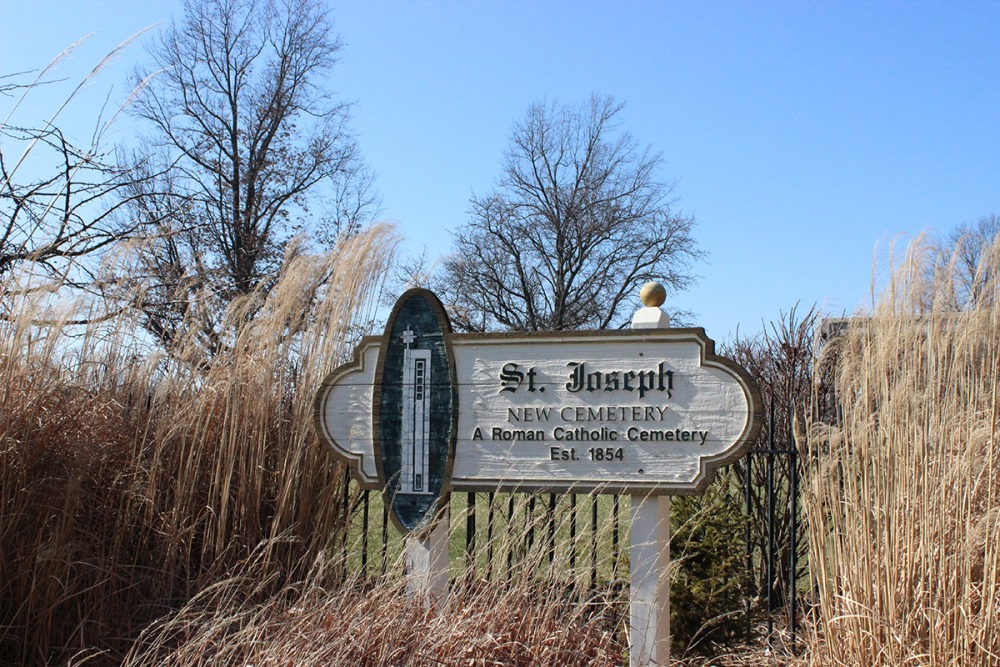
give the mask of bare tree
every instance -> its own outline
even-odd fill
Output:
[[[113,213],[126,203],[121,195],[123,188],[119,171],[100,154],[75,147],[58,128],[36,129],[2,126],[0,130],[0,138],[19,144],[34,144],[34,151],[43,146],[57,165],[26,181],[17,179],[13,165],[0,144],[0,276],[6,276],[19,265],[31,262],[49,277],[68,283],[79,283],[86,278],[71,268],[90,274],[80,259],[91,256],[135,232],[135,225],[123,224]]]
[[[168,344],[195,307],[191,300],[211,297],[223,306],[239,296],[267,290],[275,279],[290,239],[298,232],[310,232],[319,243],[331,243],[370,220],[378,206],[371,177],[360,160],[356,144],[347,127],[348,105],[332,100],[322,87],[341,47],[320,4],[314,0],[188,0],[182,20],[169,26],[150,50],[154,70],[161,70],[137,101],[134,112],[153,128],[143,151],[158,156],[168,175],[147,188],[145,201],[133,211],[136,216],[157,219],[161,229],[157,242],[145,246],[143,261],[150,284],[146,328]],[[214,322],[204,303],[198,306],[206,315],[197,322],[211,338]],[[313,210],[322,198],[334,203],[319,215]],[[135,80],[147,78],[147,71],[137,71]]]
[[[49,117],[24,127],[11,121],[15,113],[27,97],[40,87],[58,84],[50,75],[63,59],[84,42],[85,38],[70,46],[41,70],[0,75],[0,97],[11,98],[11,107],[0,121],[0,277],[3,281],[1,291],[71,288],[101,290],[95,283],[101,256],[115,244],[140,232],[141,222],[118,214],[131,203],[130,197],[150,172],[143,163],[143,174],[121,168],[103,146],[104,134],[117,115],[106,121],[98,117],[90,141],[83,144],[71,141],[57,124],[59,115],[68,108],[78,92],[133,40],[134,36],[113,49],[66,97],[62,103]]]
[[[995,262],[983,261],[985,256],[998,250],[994,247],[1000,240],[1000,216],[990,214],[980,218],[972,225],[963,223],[951,232],[943,243],[942,250],[946,261],[953,261],[953,277],[956,303],[961,308],[973,308],[985,299],[989,299],[993,296],[985,291],[992,282],[989,272]]]
[[[470,331],[503,328],[517,330],[607,328],[624,324],[631,313],[623,313],[623,306],[633,301],[641,283],[656,278],[670,291],[685,289],[692,281],[691,264],[703,256],[691,234],[694,219],[671,211],[671,186],[657,178],[661,156],[639,146],[629,133],[618,131],[618,115],[624,106],[609,98],[596,96],[580,108],[539,104],[531,105],[525,119],[514,127],[497,187],[487,195],[471,197],[471,219],[454,234],[454,253],[446,259],[436,287],[454,306],[455,326]]]

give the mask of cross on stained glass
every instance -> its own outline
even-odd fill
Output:
[[[414,333],[411,328],[407,328],[402,335],[402,342],[408,347],[405,349],[409,349],[410,345],[414,343],[416,337]]]

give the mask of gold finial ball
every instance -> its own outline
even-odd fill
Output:
[[[659,307],[665,302],[666,296],[666,291],[662,284],[652,281],[647,283],[640,289],[640,299],[644,306],[651,307]]]

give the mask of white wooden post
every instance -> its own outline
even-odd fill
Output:
[[[670,522],[670,496],[646,496],[633,495],[631,499],[630,558],[630,667],[667,666],[669,659],[670,630],[669,579],[667,575],[669,560]]]
[[[668,666],[669,662],[670,635],[669,622],[670,611],[668,574],[670,531],[670,496],[631,495],[630,551],[630,667]],[[644,306],[633,316],[632,329],[652,329],[669,327],[669,318],[659,307],[665,301],[665,289],[657,283],[647,283],[642,289],[640,296]]]
[[[425,609],[439,608],[446,602],[448,593],[449,541],[450,515],[446,507],[439,516],[433,528],[418,535],[407,535],[404,539],[404,553],[408,594],[412,600],[419,600]]]

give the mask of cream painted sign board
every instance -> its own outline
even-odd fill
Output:
[[[691,494],[702,492],[712,478],[714,469],[738,459],[760,427],[760,400],[755,386],[741,366],[714,354],[714,345],[701,328],[653,330],[514,334],[494,335],[446,334],[446,345],[453,360],[457,399],[457,423],[450,474],[445,483],[446,490],[602,491],[618,493]],[[366,337],[358,347],[353,361],[335,370],[322,385],[316,401],[318,428],[340,457],[352,464],[358,481],[371,488],[381,487],[373,437],[372,399],[380,350],[386,343],[383,337]]]
[[[465,336],[452,340],[459,388],[459,417],[452,485],[453,489],[558,490],[685,494],[701,491],[711,480],[713,469],[739,458],[758,421],[753,386],[741,370],[712,354],[711,343],[699,328],[659,331],[580,332],[556,334],[489,336]]]

